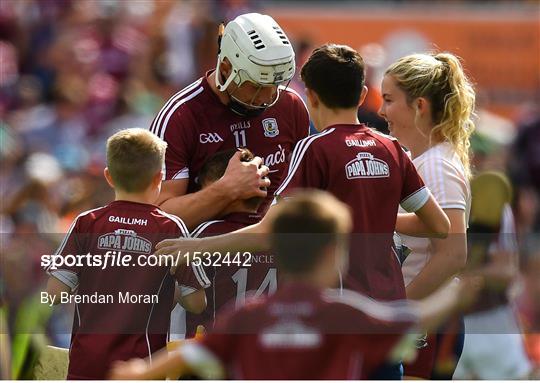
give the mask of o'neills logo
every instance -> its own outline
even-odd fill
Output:
[[[238,130],[241,130],[250,128],[250,121],[241,121],[237,123],[235,123],[230,125],[230,128],[231,132]]]
[[[113,232],[102,235],[98,238],[98,243],[97,248],[105,250],[118,250],[131,251],[141,253],[150,254],[152,247],[152,245],[150,241],[144,237],[138,236],[136,232],[132,230],[118,229]]]
[[[347,179],[368,178],[382,178],[389,177],[390,173],[388,164],[384,161],[374,157],[371,153],[365,152],[361,152],[357,154],[355,159],[347,163],[345,169]]]

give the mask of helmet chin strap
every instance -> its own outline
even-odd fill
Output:
[[[227,105],[230,110],[236,114],[248,118],[254,118],[260,115],[265,111],[267,107],[251,107],[240,101],[229,92],[228,87],[234,80],[236,73],[231,73],[227,79],[222,85],[221,81],[222,75],[220,71],[216,69],[216,85],[218,90],[222,92],[226,92],[229,97],[229,101]],[[218,66],[215,68],[220,68]]]
[[[229,96],[229,102],[227,105],[231,111],[241,116],[249,118],[253,118],[257,117],[263,113],[268,107],[249,107],[243,103],[227,92]]]

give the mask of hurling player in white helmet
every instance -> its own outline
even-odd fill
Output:
[[[220,37],[220,47],[216,67],[225,70],[217,73],[215,79],[217,89],[229,96],[229,107],[237,114],[247,116],[256,116],[278,101],[282,83],[287,85],[295,73],[295,56],[292,46],[285,34],[273,19],[269,16],[254,13],[240,16],[226,26],[223,33]]]
[[[164,168],[164,183],[157,203],[164,211],[180,216],[191,229],[203,222],[219,218],[221,213],[234,201],[254,197],[267,197],[256,214],[246,214],[246,223],[254,223],[260,220],[270,205],[274,191],[285,176],[292,151],[297,142],[309,134],[309,116],[303,100],[291,89],[287,87],[295,72],[295,58],[292,45],[285,33],[272,17],[256,13],[249,13],[237,17],[219,30],[217,60],[216,68],[207,72],[204,76],[171,97],[154,118],[150,130],[168,143]],[[219,151],[247,146],[255,155],[255,159],[247,163],[240,162],[240,152],[232,158],[224,176],[209,187],[202,190],[197,186],[197,175],[206,159]]]

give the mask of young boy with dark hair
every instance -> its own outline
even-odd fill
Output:
[[[391,249],[392,238],[399,206],[403,206],[406,211],[416,213],[416,220],[412,226],[415,231],[442,233],[448,230],[447,219],[425,186],[411,161],[394,138],[380,134],[360,123],[357,118],[357,110],[367,94],[367,89],[364,84],[364,65],[362,57],[353,49],[343,45],[328,44],[315,49],[301,70],[301,76],[306,86],[308,111],[319,134],[303,140],[296,146],[287,177],[274,194],[285,197],[294,189],[307,187],[327,190],[350,207],[353,215],[353,236],[351,246],[349,272],[344,281],[345,286],[378,299],[387,300],[406,298],[400,265]]]
[[[115,191],[115,201],[106,206],[81,213],[74,221],[55,255],[55,263],[49,265],[47,271],[50,276],[47,287],[48,301],[52,304],[76,302],[69,358],[68,379],[103,379],[112,361],[149,356],[166,345],[170,313],[173,302],[175,279],[181,285],[187,285],[196,291],[188,300],[190,307],[203,311],[205,304],[204,288],[208,285],[201,285],[186,267],[179,268],[174,278],[169,273],[169,264],[153,266],[154,245],[166,238],[189,237],[185,224],[178,217],[165,213],[153,204],[159,196],[166,143],[145,129],[126,129],[115,134],[107,140],[107,166],[104,171],[105,179]],[[75,263],[67,261],[78,255],[86,255],[82,261]]]
[[[208,262],[203,261],[206,265],[204,269],[205,277],[212,281],[212,286],[206,290],[208,305],[202,314],[186,313],[186,337],[193,337],[198,325],[203,325],[208,331],[213,327],[217,314],[224,305],[231,301],[235,301],[237,305],[242,305],[247,295],[251,291],[255,294],[262,294],[273,293],[277,287],[277,269],[272,254],[259,254],[252,256],[249,260],[243,256],[236,259],[242,262],[221,263],[217,266]],[[223,215],[218,219],[204,222],[194,229],[191,234],[192,237],[202,238],[227,233],[248,226],[251,222],[250,214],[255,214],[264,199],[260,197],[253,197],[248,199],[234,201],[223,211]],[[230,160],[238,150],[233,149],[218,152],[209,158],[202,167],[198,176],[198,183],[202,189],[208,187],[223,176]],[[255,157],[252,152],[245,148],[239,149],[242,153],[240,158],[241,162],[250,162]],[[236,254],[232,253],[229,260],[234,260]]]
[[[197,178],[197,182],[202,190],[203,189],[209,186],[224,176],[226,170],[229,162],[236,152],[241,151],[240,162],[250,162],[256,157],[249,149],[245,148],[233,149],[220,151],[211,156],[203,165]],[[248,213],[255,214],[260,205],[264,201],[264,197],[253,197],[251,198],[236,201],[228,206],[226,210],[222,213],[222,217],[232,211],[244,211]],[[241,208],[237,206],[241,204]]]

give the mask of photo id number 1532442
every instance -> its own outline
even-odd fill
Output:
[[[229,266],[233,265],[241,267],[251,267],[252,255],[250,252],[228,252],[224,253],[218,252],[193,252],[186,262],[187,266],[193,265],[196,266],[213,267]]]

